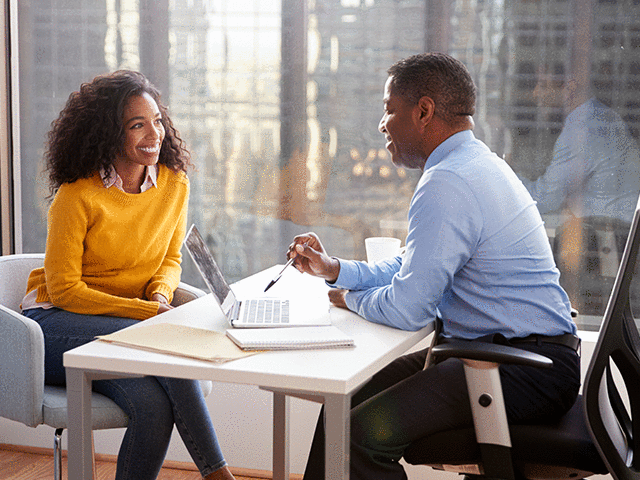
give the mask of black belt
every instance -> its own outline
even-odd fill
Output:
[[[539,345],[543,343],[562,345],[568,347],[577,352],[579,349],[581,342],[580,338],[572,334],[565,334],[557,336],[548,336],[533,334],[526,337],[518,337],[509,339],[509,343],[513,344],[524,343],[536,343]]]

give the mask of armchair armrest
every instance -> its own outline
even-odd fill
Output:
[[[183,282],[180,282],[178,288],[174,291],[173,301],[171,302],[172,306],[178,306],[193,300],[202,296],[206,295],[206,292],[198,288]]]

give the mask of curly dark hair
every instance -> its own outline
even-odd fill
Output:
[[[58,118],[52,122],[44,157],[52,196],[63,183],[71,183],[79,179],[89,177],[102,168],[108,169],[124,146],[125,134],[123,119],[124,110],[131,97],[137,96],[147,93],[155,100],[161,113],[165,134],[159,156],[159,162],[176,172],[185,171],[191,166],[189,152],[169,116],[167,109],[160,101],[160,93],[145,76],[138,72],[126,70],[119,70],[112,73],[97,76],[91,82],[82,84],[79,90],[71,94]]]
[[[411,56],[397,62],[388,69],[387,73],[392,77],[391,84],[397,93],[410,102],[417,104],[420,99],[425,96],[429,97],[435,102],[435,113],[450,124],[455,124],[461,117],[472,116],[475,112],[476,88],[470,73],[462,62],[444,53],[426,53]]]

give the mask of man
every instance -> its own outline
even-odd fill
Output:
[[[409,226],[405,255],[372,264],[329,257],[315,233],[297,236],[288,251],[297,269],[323,278],[333,286],[329,297],[334,304],[351,309],[370,321],[410,330],[422,328],[438,317],[443,321],[443,336],[470,339],[492,337],[547,356],[555,362],[551,370],[504,365],[501,372],[508,416],[511,422],[528,422],[560,416],[572,406],[579,388],[579,357],[575,347],[557,343],[576,332],[566,294],[558,284],[558,276],[541,218],[530,195],[508,166],[472,135],[476,87],[463,64],[445,54],[422,54],[401,61],[390,67],[384,95],[385,111],[378,129],[385,135],[394,165],[423,170],[409,209]],[[427,350],[397,359],[371,379],[352,399],[351,434],[351,479],[406,479],[406,474],[398,462],[410,441],[447,428],[473,425],[461,360],[449,359],[423,369]],[[324,479],[324,435],[321,418],[317,427],[304,479]]]
[[[629,128],[619,114],[593,97],[587,81],[579,81],[580,75],[569,75],[565,78],[547,73],[542,68],[533,94],[541,108],[561,108],[565,118],[563,128],[553,147],[551,162],[544,173],[534,181],[522,178],[541,214],[563,211],[569,215],[568,219],[556,229],[553,247],[555,259],[561,274],[561,284],[568,293],[574,307],[584,315],[603,315],[623,251],[640,190],[640,150],[629,132]]]
[[[535,181],[522,179],[542,214],[566,208],[575,218],[602,217],[630,223],[634,212],[640,190],[640,150],[629,132],[629,128],[619,114],[593,97],[589,88],[572,75],[562,81],[549,73],[540,72],[533,94],[541,108],[561,108],[565,117],[563,128],[553,148],[551,162],[543,174]]]

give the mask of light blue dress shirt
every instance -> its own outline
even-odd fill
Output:
[[[640,189],[640,149],[630,134],[627,125],[617,113],[595,99],[591,99],[572,111],[567,117],[562,131],[555,144],[551,162],[544,174],[534,181],[522,179],[542,214],[559,210],[566,206],[578,218],[597,216],[619,219],[630,223],[635,209]]]
[[[408,233],[404,255],[370,265],[365,262],[340,260],[340,275],[332,286],[350,290],[346,296],[347,307],[370,321],[407,330],[416,330],[425,326],[438,315],[443,321],[443,335],[451,337],[471,339],[498,332],[509,338],[532,334],[555,335],[577,332],[571,319],[569,298],[559,284],[559,276],[540,215],[529,193],[508,165],[493,153],[468,130],[446,139],[429,157],[410,204]]]

